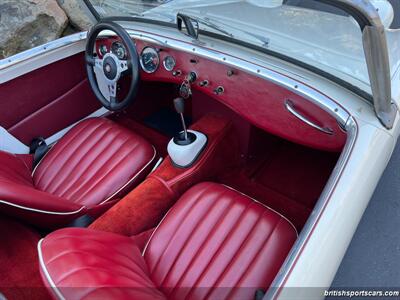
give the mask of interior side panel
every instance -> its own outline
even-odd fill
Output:
[[[91,91],[86,78],[85,64],[83,54],[77,54],[26,74],[0,85],[0,125],[8,130],[25,144],[29,144],[34,137],[40,136],[47,137],[72,124],[93,112],[101,107]]]

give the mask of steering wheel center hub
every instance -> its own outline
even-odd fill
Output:
[[[118,68],[117,64],[114,59],[110,56],[109,56],[105,58],[103,64],[103,71],[108,80],[114,80],[116,77],[118,72]]]

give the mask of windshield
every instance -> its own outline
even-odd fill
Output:
[[[355,20],[343,11],[315,0],[163,0],[91,0],[92,5],[101,17],[120,16],[131,16],[171,23],[175,23],[177,12],[191,16],[199,21],[200,29],[222,35],[264,48],[320,70],[364,91],[371,95],[371,90],[362,41],[362,34],[359,26]]]

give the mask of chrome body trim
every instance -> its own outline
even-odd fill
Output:
[[[300,254],[300,250],[304,247],[307,241],[307,237],[311,234],[313,229],[317,224],[318,220],[322,213],[327,201],[332,193],[339,178],[344,169],[349,158],[357,138],[358,128],[357,124],[353,118],[351,117],[346,125],[346,129],[348,137],[346,144],[334,169],[329,179],[312,212],[302,230],[298,238],[293,246],[279,272],[272,283],[270,288],[267,292],[264,299],[274,299],[278,296],[279,288],[283,286],[284,282],[288,275],[297,258]]]
[[[288,111],[297,118],[311,127],[322,132],[326,134],[332,135],[333,134],[333,130],[329,128],[325,128],[318,125],[309,120],[304,116],[298,112],[296,110],[293,103],[290,99],[287,99],[285,102],[285,107],[287,110]]]

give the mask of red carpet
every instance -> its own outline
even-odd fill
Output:
[[[0,216],[0,234],[1,238],[0,257],[0,268],[1,272],[0,281],[0,292],[9,300],[29,299],[34,300],[38,299],[45,300],[50,298],[42,283],[40,276],[36,246],[40,238],[39,234],[29,228],[6,217]]]
[[[283,141],[266,152],[247,162],[243,168],[231,170],[220,177],[220,181],[256,199],[287,217],[296,227],[300,231],[306,222],[328,179],[337,161],[339,154],[319,151]]]

